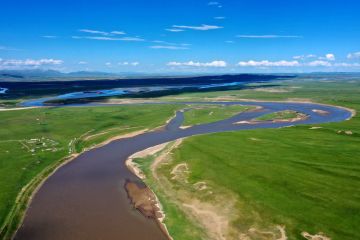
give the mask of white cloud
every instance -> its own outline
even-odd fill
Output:
[[[267,39],[284,38],[302,38],[302,36],[292,35],[239,35],[236,37],[241,38],[248,38],[263,39]]]
[[[112,31],[111,34],[118,35],[125,35],[126,33],[122,31]]]
[[[191,44],[185,43],[174,43],[161,40],[155,40],[151,42],[156,43],[161,45],[165,45],[178,46],[182,46],[184,47],[191,46]]]
[[[293,59],[298,60],[302,60],[306,57],[304,55],[300,55],[298,56],[294,56]]]
[[[222,26],[210,25],[203,24],[199,26],[194,26],[178,25],[174,25],[171,27],[178,29],[186,29],[202,31],[212,30],[224,28]]]
[[[360,67],[360,63],[335,63],[334,66],[339,67]]]
[[[8,47],[4,46],[0,46],[0,51],[18,51],[19,49]]]
[[[150,48],[155,49],[161,49],[176,50],[185,50],[190,48],[186,47],[179,46],[167,45],[156,45],[154,46],[150,46]]]
[[[79,61],[78,64],[83,65],[87,64],[87,62],[85,61]]]
[[[181,29],[177,29],[169,28],[164,30],[167,30],[165,31],[174,32],[182,32],[186,30]]]
[[[316,60],[308,62],[300,62],[296,60],[292,61],[288,61],[284,60],[280,61],[271,61],[267,60],[257,61],[252,60],[248,61],[242,61],[238,63],[238,66],[245,67],[360,67],[360,63],[332,63],[330,59],[333,59],[332,56],[328,56],[328,60]],[[308,57],[309,55],[305,56],[301,55],[300,57]],[[309,57],[313,57],[315,56],[311,56]]]
[[[335,55],[331,53],[326,54],[324,57],[320,57],[317,59],[322,60],[331,61],[335,61]]]
[[[82,38],[94,40],[111,41],[120,41],[120,38],[106,37],[84,37]]]
[[[286,60],[278,61],[270,61],[266,60],[258,61],[251,60],[249,61],[242,61],[238,63],[239,66],[244,67],[293,67],[300,66],[300,63],[297,61],[284,61]]]
[[[219,8],[222,8],[222,6],[220,2],[214,1],[212,1],[207,4],[210,6],[215,6]]]
[[[101,35],[106,36],[122,35],[127,34],[123,31],[114,31],[108,32],[95,30],[87,29],[81,29],[78,31],[85,33]]]
[[[325,56],[327,60],[334,61],[335,59],[335,55],[331,53],[327,54]]]
[[[229,44],[236,43],[234,41],[230,40],[224,42],[227,43],[231,43]]]
[[[347,56],[348,59],[360,58],[360,52],[355,52],[353,53],[349,53]]]
[[[87,29],[80,29],[79,31],[81,32],[93,34],[105,35],[106,36],[110,34],[107,32],[95,30]]]
[[[151,42],[155,43],[159,43],[168,44],[168,42],[160,40],[155,40]]]
[[[49,39],[55,39],[59,37],[52,35],[45,35],[41,37]]]
[[[222,20],[226,19],[226,17],[220,16],[216,17],[213,18],[217,20]]]
[[[119,39],[121,40],[119,41],[146,41],[144,39],[137,37],[124,37]]]
[[[72,36],[73,39],[88,39],[93,40],[110,41],[145,41],[144,39],[136,37],[125,37],[119,38],[113,37],[97,36],[91,37],[87,36],[83,37],[79,36]]]
[[[43,66],[59,65],[63,64],[63,61],[62,60],[50,59],[42,59],[36,60],[32,59],[20,60],[12,59],[8,60],[0,59],[0,68],[3,69],[14,69],[31,68],[35,68]]]
[[[316,60],[311,62],[310,62],[305,65],[307,65],[313,67],[329,67],[333,65],[330,62],[321,60]]]
[[[112,64],[111,62],[106,62],[105,65],[109,67],[113,65]]]
[[[317,56],[313,54],[309,54],[307,55],[302,55],[294,56],[293,59],[298,60],[304,60],[308,58],[314,58]]]
[[[219,61],[205,62],[206,63],[190,61],[188,62],[170,62],[166,65],[171,66],[179,66],[196,67],[226,67],[227,65],[228,64],[224,61],[221,61],[217,60]]]
[[[118,65],[123,66],[137,66],[141,63],[137,62],[130,62],[124,61],[126,62],[119,62]]]

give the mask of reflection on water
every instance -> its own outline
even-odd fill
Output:
[[[233,82],[231,83],[227,83],[213,84],[205,85],[198,88],[200,89],[205,89],[217,87],[225,87],[236,86],[242,84],[239,82]]]
[[[160,86],[138,87],[125,88],[107,89],[103,90],[89,91],[77,92],[69,93],[52,97],[44,98],[23,102],[22,105],[27,107],[34,106],[43,106],[45,102],[55,100],[79,99],[90,98],[108,97],[115,96],[120,96],[125,94],[148,93],[161,91],[172,90],[181,90],[187,88],[197,89],[199,90],[203,89],[207,89],[219,87],[223,87],[238,86],[244,84],[243,82],[232,82],[228,83],[203,84],[192,85],[194,84],[175,85],[169,86],[170,85]]]
[[[0,86],[0,94],[7,94],[5,93],[9,90],[6,88],[1,88]]]
[[[98,97],[113,96],[122,95],[126,93],[126,91],[117,89],[114,89],[110,90],[105,90],[91,91],[77,92],[69,93],[57,96],[58,97],[54,97],[54,99],[68,99],[87,98],[93,98]]]

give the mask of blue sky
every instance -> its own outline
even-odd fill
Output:
[[[68,72],[82,70],[117,72],[146,72],[150,73],[207,72],[215,73],[230,72],[300,72],[323,71],[360,71],[360,2],[356,0],[226,0],[219,1],[193,0],[155,0],[151,1],[139,0],[124,1],[106,0],[49,1],[2,0],[0,4],[0,69],[30,69],[34,68],[55,69]]]

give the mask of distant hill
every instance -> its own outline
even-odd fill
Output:
[[[28,80],[29,81],[43,81],[60,80],[64,80],[68,79],[71,80],[78,79],[76,80],[86,79],[113,78],[121,78],[127,76],[127,74],[119,74],[102,72],[82,71],[66,73],[54,70],[44,70],[37,69],[33,70],[0,70],[0,81],[20,81],[18,80],[24,81]]]

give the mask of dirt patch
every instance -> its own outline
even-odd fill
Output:
[[[135,183],[130,181],[126,181],[125,186],[124,186],[131,203],[134,207],[136,209],[144,216],[148,218],[156,220],[160,228],[166,235],[168,239],[172,240],[172,237],[170,236],[166,227],[162,222],[165,217],[160,207],[159,201],[154,193],[147,187],[142,187]]]
[[[109,133],[116,130],[126,130],[135,128],[137,127],[127,127],[123,128],[115,128],[109,129],[105,131],[91,135],[87,135],[81,139],[86,141],[99,136]]]
[[[320,233],[312,235],[307,232],[302,232],[301,234],[305,239],[312,240],[330,240],[332,239],[326,236],[322,233]]]
[[[151,169],[152,174],[154,177],[154,178],[158,180],[159,178],[157,174],[156,170],[164,161],[168,160],[170,153],[176,148],[180,146],[183,141],[183,139],[177,139],[167,150],[163,152],[158,156],[155,159],[151,165],[150,169]],[[168,142],[167,144],[169,144]]]
[[[313,100],[309,98],[288,98],[287,101],[289,102],[293,102],[308,103],[313,103]]]
[[[279,226],[279,225],[274,228],[267,231],[261,230],[254,227],[250,228],[246,233],[242,233],[239,235],[239,239],[242,240],[259,240],[257,239],[266,240],[286,240],[288,239],[286,234],[285,227],[286,226]]]
[[[250,139],[249,137],[249,140],[256,141],[262,141],[260,139],[251,137]]]
[[[255,89],[254,90],[254,91],[261,92],[276,93],[285,93],[292,92],[292,90],[281,88],[257,88]]]
[[[208,233],[211,239],[221,240],[225,240],[228,233],[229,219],[225,216],[218,214],[220,209],[217,209],[213,206],[197,200],[194,200],[190,203],[184,203],[183,205],[193,216],[195,218],[204,226]]]
[[[208,187],[206,183],[207,182],[202,181],[200,182],[196,182],[198,183],[193,184],[194,188],[198,191],[202,191],[208,189]]]
[[[144,129],[142,130],[131,132],[130,133],[117,136],[116,136],[105,141],[100,144],[96,145],[95,148],[98,148],[108,144],[113,141],[122,139],[131,138],[144,133],[149,131],[147,130],[149,129]],[[87,150],[89,149],[84,149]]]
[[[190,126],[181,126],[178,128],[182,129],[186,129],[192,127],[192,125],[188,125]]]
[[[141,187],[137,184],[133,182],[127,181],[126,180],[125,187],[126,191],[130,200],[134,207],[138,210],[146,217],[155,219],[163,217],[162,216],[162,215],[159,211],[160,209],[158,208],[156,198],[152,191],[147,187]]]
[[[233,124],[257,124],[267,122],[271,122],[275,123],[280,122],[295,122],[304,120],[308,119],[309,116],[305,114],[297,112],[297,116],[293,118],[286,119],[282,119],[266,120],[261,120],[253,119],[249,121],[240,121]]]
[[[343,133],[347,135],[353,135],[353,132],[349,130],[345,131],[340,130],[336,132],[339,134],[342,134]]]
[[[324,116],[329,115],[329,112],[322,110],[317,109],[313,109],[312,112],[314,112],[320,115]]]
[[[136,104],[147,103],[160,102],[160,101],[145,99],[117,99],[113,98],[115,99],[109,99],[101,103],[108,104]]]
[[[309,116],[305,114],[297,112],[297,117],[289,119],[281,119],[273,120],[273,122],[295,122],[304,120],[308,119]]]
[[[15,108],[0,108],[0,111],[13,111],[22,110],[26,110],[39,108],[41,107],[19,107]]]
[[[177,165],[172,169],[171,174],[172,175],[171,179],[174,180],[185,182],[187,183],[188,182],[187,179],[190,172],[187,164],[185,163],[181,163]]]
[[[312,128],[308,128],[311,130],[322,129],[322,127],[310,127]]]
[[[165,143],[163,144],[157,145],[153,147],[151,147],[136,153],[132,155],[127,159],[125,163],[129,170],[134,174],[141,179],[145,179],[146,176],[145,175],[141,170],[139,166],[134,161],[134,159],[139,158],[143,158],[150,155],[153,155],[164,149],[167,145],[169,143]]]
[[[260,122],[258,121],[241,121],[234,123],[235,124],[256,124]]]

